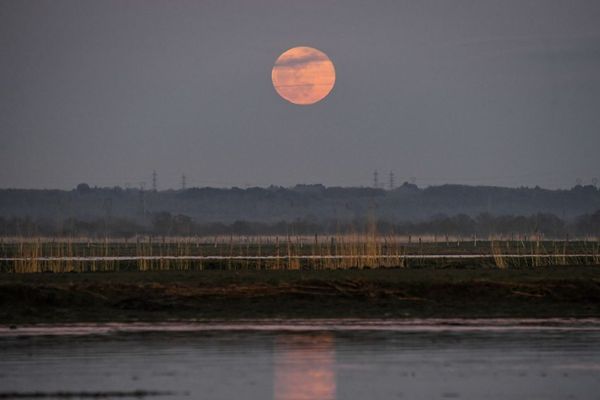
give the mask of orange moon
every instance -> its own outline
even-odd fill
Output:
[[[278,57],[272,70],[272,80],[274,88],[281,97],[294,104],[301,105],[308,105],[313,104],[323,99],[330,93],[334,86],[336,78],[335,69],[333,64],[329,57],[323,52],[314,48],[308,47],[294,47],[284,52]]]

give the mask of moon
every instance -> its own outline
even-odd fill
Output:
[[[310,47],[301,46],[289,49],[278,57],[272,70],[272,82],[277,93],[284,99],[296,105],[310,105],[318,102],[328,96],[334,86],[336,79],[335,67],[332,61],[323,51]]]

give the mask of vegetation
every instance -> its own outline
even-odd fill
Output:
[[[592,217],[600,208],[600,191],[594,186],[577,186],[569,190],[548,190],[537,188],[508,188],[453,185],[434,186],[422,189],[408,183],[393,190],[329,187],[318,185],[300,185],[290,188],[277,187],[238,189],[195,188],[184,190],[150,191],[118,188],[92,188],[82,183],[73,191],[0,189],[0,235],[34,236],[55,234],[128,236],[145,233],[170,235],[243,234],[304,234],[349,232],[349,228],[359,231],[367,220],[380,220],[378,232],[446,234],[479,235],[510,233],[531,234],[539,231],[548,236],[571,234],[598,235],[600,214]],[[579,215],[589,223],[575,221]]]
[[[173,215],[167,212],[159,212],[148,216],[152,220],[148,226],[129,219],[110,217],[94,219],[80,219],[72,218],[50,220],[12,217],[8,218],[0,217],[0,235],[6,237],[16,236],[29,237],[48,236],[71,237],[105,237],[132,238],[138,235],[167,236],[251,235],[334,235],[344,232],[348,233],[366,231],[371,224],[379,234],[392,235],[432,236],[442,240],[445,236],[476,237],[485,238],[492,236],[515,239],[532,236],[541,236],[553,239],[592,237],[600,237],[600,210],[592,214],[583,215],[569,222],[550,214],[536,214],[529,216],[495,216],[485,213],[472,217],[463,214],[454,216],[439,216],[417,222],[391,222],[387,220],[358,219],[344,222],[339,220],[319,221],[304,219],[271,223],[252,221],[236,221],[230,224],[197,222],[184,215]]]
[[[380,235],[372,231],[360,235],[266,236],[161,237],[137,237],[133,239],[112,239],[96,240],[81,238],[58,239],[54,238],[0,238],[0,271],[13,273],[68,272],[198,270],[218,269],[227,270],[306,270],[409,267],[426,265],[445,265],[452,262],[476,261],[482,265],[492,265],[498,268],[555,266],[560,265],[600,265],[600,243],[597,239],[573,241],[550,241],[537,237],[523,237],[519,240],[496,238],[481,240],[475,236],[467,239],[447,236],[440,238],[433,236],[423,237]]]
[[[594,187],[579,187],[566,191],[448,186],[420,189],[410,184],[391,191],[361,188],[326,188],[319,185],[261,189],[193,189],[182,191],[151,192],[129,189],[99,189],[80,184],[75,191],[0,191],[0,323],[131,321],[154,321],[214,318],[304,318],[355,317],[359,318],[448,317],[600,317],[600,192]]]
[[[145,237],[109,240],[41,238],[3,238],[0,242],[2,257],[0,279],[0,324],[123,321],[157,321],[203,319],[292,318],[517,317],[599,317],[600,313],[600,248],[598,241],[543,241],[539,236],[511,240],[447,237],[415,237],[378,235],[372,232],[351,235],[279,236]]]

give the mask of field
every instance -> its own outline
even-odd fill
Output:
[[[0,245],[0,323],[11,324],[48,322],[153,321],[204,319],[293,318],[409,318],[432,317],[600,317],[600,254],[598,240],[574,240],[568,241],[495,239],[491,240],[448,238],[443,239],[346,235],[319,237],[136,238],[132,240],[52,239],[3,239]]]
[[[78,272],[196,270],[218,269],[231,270],[307,270],[431,266],[437,267],[475,262],[480,265],[490,265],[498,268],[555,266],[560,265],[600,265],[600,243],[597,238],[580,240],[544,240],[540,238],[469,238],[380,236],[373,234],[360,235],[304,236],[249,236],[172,238],[158,237],[139,237],[132,239],[102,239],[76,238],[60,239],[36,238],[32,239],[8,238],[0,240],[0,271],[19,273],[54,272]]]

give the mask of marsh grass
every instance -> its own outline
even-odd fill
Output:
[[[586,238],[579,240],[543,240],[539,237],[491,237],[486,240],[475,237],[468,239],[446,237],[438,242],[437,236],[430,238],[393,235],[378,235],[372,227],[361,233],[355,232],[332,235],[303,236],[290,234],[283,236],[259,236],[163,237],[140,236],[130,239],[100,238],[1,238],[0,247],[0,271],[16,273],[50,273],[128,271],[180,271],[214,269],[237,270],[312,270],[415,267],[447,264],[458,255],[478,257],[478,264],[503,269],[515,267],[529,267],[538,268],[562,265],[600,265],[600,243],[597,238]]]

